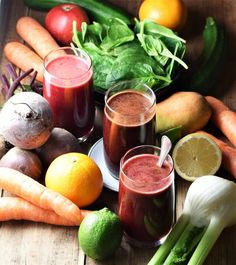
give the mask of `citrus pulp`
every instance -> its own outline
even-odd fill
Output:
[[[188,135],[187,135],[178,141],[173,150],[173,155],[174,165],[175,169],[179,176],[189,181],[193,181],[197,178],[201,176],[208,175],[214,175],[220,167],[222,159],[222,155],[221,151],[215,142],[209,137],[200,133],[193,133]]]

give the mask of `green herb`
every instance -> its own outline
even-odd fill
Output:
[[[94,86],[95,90],[104,91],[108,89],[113,84],[121,80],[136,79],[146,83],[156,91],[169,85],[173,80],[180,69],[178,68],[181,66],[187,69],[187,65],[182,61],[186,48],[185,41],[179,37],[172,31],[149,20],[145,20],[140,23],[136,18],[133,30],[125,23],[121,19],[113,18],[108,25],[95,22],[89,25],[82,23],[82,32],[77,32],[75,23],[73,29],[73,41],[75,45],[84,50],[89,54],[93,62],[94,74]]]

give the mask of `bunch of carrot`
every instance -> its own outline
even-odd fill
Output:
[[[35,180],[23,174],[16,170],[8,168],[0,167],[0,188],[1,188],[17,196],[18,197],[0,197],[0,221],[15,220],[29,220],[37,222],[41,222],[58,225],[73,226],[78,226],[86,215],[90,213],[90,211],[78,209],[78,206],[68,199],[60,194],[49,189]]]
[[[210,96],[205,96],[206,99],[212,110],[211,120],[217,128],[221,130],[221,131],[227,138],[232,145],[229,144],[206,132],[202,131],[200,132],[204,133],[213,139],[222,151],[222,167],[228,172],[236,179],[236,113],[228,107],[220,100],[214,97]]]
[[[31,48],[25,45],[20,42],[15,41],[9,42],[5,45],[4,50],[5,55],[8,60],[15,65],[21,70],[26,71],[32,68],[37,72],[36,79],[41,82],[43,81],[43,59],[48,53],[54,49],[59,48],[59,46],[50,34],[38,21],[31,17],[21,17],[17,22],[16,26],[16,30],[19,35]]]

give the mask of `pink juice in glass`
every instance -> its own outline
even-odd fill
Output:
[[[120,176],[119,197],[119,215],[122,222],[127,240],[133,245],[141,247],[151,247],[159,245],[170,230],[174,221],[174,183],[173,185],[174,178],[173,165],[166,160],[161,168],[157,166],[157,163],[159,156],[152,154],[139,154],[127,159],[121,166]]]
[[[63,52],[59,56],[55,56],[45,62],[43,95],[48,101],[52,109],[54,116],[54,126],[66,129],[80,139],[86,139],[92,130],[94,125],[94,120],[95,110],[93,98],[92,83],[92,74],[91,61],[89,62],[84,58],[71,54],[67,54]]]

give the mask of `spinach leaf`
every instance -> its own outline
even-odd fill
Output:
[[[110,68],[111,69],[114,62],[114,57],[108,55],[106,56],[100,54],[95,51],[95,52],[90,51],[90,56],[91,58],[93,63],[93,67],[95,70],[93,75],[94,85],[95,88],[107,90],[106,80],[107,76],[110,72]]]
[[[126,24],[121,20],[117,18],[115,18],[110,20],[110,26],[107,30],[107,34],[103,40],[102,41],[100,47],[105,50],[109,50],[122,44],[133,40],[135,36],[134,37],[134,32],[129,28],[127,24]]]
[[[118,81],[128,79],[137,79],[147,84],[156,91],[170,84],[175,77],[181,64],[185,69],[188,66],[182,61],[186,48],[185,41],[171,30],[157,24],[154,21],[146,20],[139,22],[136,18],[134,30],[133,30],[121,20],[116,18],[111,20],[109,25],[102,24],[95,22],[89,25],[85,23],[82,24],[82,32],[76,32],[76,28],[73,24],[73,40],[74,44],[87,52],[91,57],[93,62],[94,76],[93,78],[95,90],[105,90]]]
[[[121,55],[117,57],[113,64],[109,74],[107,76],[106,83],[107,87],[108,87],[121,80],[130,79],[138,79],[146,83],[152,87],[157,84],[159,84],[161,88],[164,84],[172,82],[169,78],[164,77],[155,73],[156,66],[156,62],[150,57],[144,53],[137,55],[137,53],[129,51],[130,52],[125,51]]]
[[[135,26],[134,30],[136,33],[144,31],[143,32],[144,34],[148,34],[158,36],[164,36],[169,39],[173,39],[177,41],[180,41],[184,43],[186,42],[185,40],[181,38],[171,30],[163,26],[158,24],[154,21],[150,19],[148,19],[141,21],[141,22],[136,19],[135,20]]]
[[[103,35],[105,35],[105,26],[104,26],[101,24],[95,22],[92,24],[88,25],[87,23],[83,22],[81,28],[82,31],[76,31],[76,25],[77,24],[73,23],[73,41],[78,47],[82,48],[85,43],[92,43],[98,46],[99,46],[102,39],[103,39]]]
[[[166,40],[167,35],[171,40],[172,45],[169,45],[169,48],[172,46],[176,47],[176,43],[179,43],[181,39],[170,30],[164,27],[157,24],[150,20],[145,20],[141,22],[140,22],[138,26],[139,32],[137,32],[137,36],[142,46],[145,50],[150,56],[154,56],[157,61],[163,65],[167,63],[169,58],[176,60],[182,66],[187,69],[188,68],[186,64],[178,57],[173,54],[173,48],[172,50],[168,49],[168,48],[165,44],[164,40]],[[162,36],[164,36],[163,40]],[[173,42],[175,42],[174,46]]]

